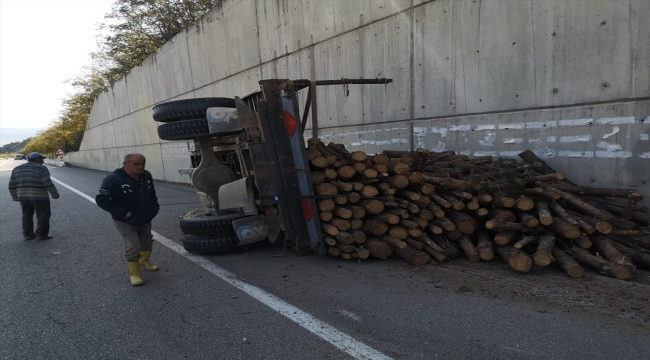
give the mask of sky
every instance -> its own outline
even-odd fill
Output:
[[[82,73],[83,67],[91,64],[90,53],[96,51],[97,23],[104,22],[104,15],[110,11],[112,0],[0,0],[0,145],[32,136],[39,130],[43,130],[60,115],[61,101],[74,90],[66,81],[74,78]]]

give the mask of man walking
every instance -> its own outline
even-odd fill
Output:
[[[151,221],[158,214],[159,206],[151,174],[145,170],[146,158],[140,154],[129,154],[124,157],[123,168],[119,168],[104,178],[99,191],[95,199],[98,206],[104,210],[110,213],[117,229],[124,241],[126,259],[129,271],[131,284],[135,286],[144,284],[139,267],[149,271],[157,271],[158,267],[154,265],[149,261],[152,252],[153,238],[151,231],[152,227]]]
[[[51,215],[50,201],[49,196],[55,199],[59,199],[59,194],[56,188],[51,181],[49,171],[47,167],[43,165],[46,157],[37,152],[33,152],[27,155],[28,162],[13,169],[9,183],[9,190],[13,201],[19,201],[22,209],[22,225],[23,235],[25,240],[47,240],[53,238],[49,234],[49,222]],[[35,232],[33,220],[34,214],[36,214],[37,220],[37,227]]]

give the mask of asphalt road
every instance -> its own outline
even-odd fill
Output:
[[[0,359],[344,359],[349,358],[450,359],[647,359],[650,352],[650,331],[642,327],[572,309],[534,306],[527,302],[508,301],[437,286],[449,272],[439,272],[435,266],[409,267],[398,259],[362,263],[318,256],[300,257],[278,244],[269,244],[244,253],[223,256],[197,257],[179,250],[181,235],[177,219],[183,212],[200,206],[191,186],[156,183],[162,211],[152,225],[162,242],[155,243],[152,260],[162,271],[144,273],[145,286],[130,287],[120,238],[108,214],[79,194],[58,184],[60,199],[52,201],[52,241],[23,241],[20,225],[20,206],[9,198],[7,187],[11,169],[23,161],[0,160]],[[105,173],[67,167],[50,169],[52,177],[93,198]]]

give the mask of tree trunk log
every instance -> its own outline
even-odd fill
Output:
[[[351,166],[347,165],[339,168],[337,171],[338,178],[346,180],[350,180],[351,179],[355,176],[356,172],[356,170]]]
[[[515,213],[509,210],[496,208],[490,212],[490,219],[499,220],[505,222],[516,222],[517,220]]]
[[[476,248],[472,243],[470,239],[466,236],[462,236],[461,238],[457,240],[457,241],[461,247],[468,258],[470,262],[477,262],[481,260],[481,258]]]
[[[494,242],[498,245],[503,246],[508,244],[514,239],[517,234],[515,231],[499,231],[494,237]]]
[[[550,235],[546,235],[539,238],[537,250],[533,256],[534,264],[541,267],[547,266],[553,261],[552,253],[555,243],[555,237]]]
[[[359,202],[358,204],[365,209],[368,214],[372,214],[375,215],[381,213],[384,209],[384,205],[381,201],[377,200],[371,200],[367,199]]]
[[[593,245],[592,241],[587,237],[583,235],[580,236],[574,239],[571,239],[572,242],[578,246],[583,249],[588,249],[592,247]]]
[[[336,186],[333,185],[329,183],[323,183],[316,186],[316,193],[320,196],[327,196],[336,195],[338,192]]]
[[[533,262],[529,255],[522,251],[522,250],[507,246],[504,246],[497,249],[498,254],[504,259],[513,270],[520,272],[529,272],[532,268]]]
[[[535,205],[533,200],[529,198],[525,197],[522,197],[515,200],[515,205],[517,209],[524,211],[529,211],[533,209],[534,209]]]
[[[440,217],[442,218],[438,218],[433,221],[433,225],[439,226],[441,228],[448,232],[450,232],[456,230],[456,225],[449,219],[445,217]]]
[[[354,187],[352,183],[349,183],[341,181],[332,181],[332,184],[336,186],[339,191],[344,192],[348,192],[353,191]]]
[[[631,259],[623,255],[620,251],[616,249],[611,240],[607,237],[603,235],[594,235],[591,239],[605,259],[606,259],[616,266],[620,266],[628,268],[632,274],[635,269],[634,265]]]
[[[346,231],[350,229],[350,222],[347,220],[335,217],[335,218],[330,221],[329,224],[333,225],[340,231]]]
[[[429,263],[430,257],[427,253],[418,250],[408,246],[402,248],[396,247],[395,252],[406,261],[409,265],[420,266]]]
[[[337,257],[341,254],[341,250],[336,247],[329,247],[328,250],[327,249],[329,255]]]
[[[599,209],[593,206],[571,194],[564,192],[562,192],[556,189],[561,195],[564,200],[568,203],[581,211],[594,216],[599,219],[606,221],[610,219],[612,216],[611,214],[604,210]]]
[[[380,259],[386,259],[393,254],[393,246],[387,243],[376,238],[368,238],[364,244],[365,247],[370,251],[370,255],[375,258]]]
[[[345,231],[340,231],[336,238],[339,242],[344,244],[347,245],[353,244],[355,242],[354,240],[354,236],[351,234]]]
[[[464,234],[473,234],[476,229],[477,223],[475,219],[463,212],[448,210],[446,213],[451,221],[455,224],[457,229]]]
[[[514,248],[521,249],[530,244],[537,242],[537,238],[533,236],[525,236],[523,237],[513,245]]]
[[[541,224],[547,226],[552,224],[553,223],[553,219],[551,214],[549,210],[549,206],[548,203],[542,201],[538,201],[536,204],[536,208],[539,219]]]
[[[312,183],[313,185],[317,185],[322,183],[326,180],[325,175],[323,172],[312,171],[311,173]]]
[[[340,218],[346,219],[350,219],[352,217],[353,213],[352,211],[344,207],[338,206],[334,209],[333,214]]]
[[[418,183],[414,184],[411,184],[410,187],[415,190],[420,192],[425,195],[430,195],[434,193],[435,191],[435,186],[430,184],[422,183]]]
[[[410,237],[408,237],[402,241],[406,242],[410,247],[411,247],[417,250],[422,251],[424,246],[425,245],[421,242]]]
[[[326,244],[330,246],[335,246],[337,242],[336,239],[332,238],[332,237],[327,235],[323,235],[323,239]]]
[[[476,249],[478,252],[481,259],[487,261],[494,259],[494,248],[493,244],[488,233],[484,227],[479,227],[477,234],[477,245]]]
[[[339,231],[337,227],[328,223],[322,223],[321,226],[322,231],[329,235],[334,236],[338,235],[339,233]]]
[[[384,180],[390,185],[390,186],[397,189],[401,189],[406,188],[409,184],[408,179],[406,176],[402,175],[395,175]]]
[[[331,181],[336,180],[338,176],[336,170],[327,168],[329,169],[324,169],[324,173],[326,180]]]
[[[363,231],[356,229],[353,232],[352,230],[352,234],[354,238],[354,242],[358,244],[364,244],[367,239],[366,235]]]
[[[588,251],[577,247],[572,247],[571,254],[573,258],[580,262],[598,270],[603,274],[623,280],[630,279],[633,275],[629,268],[622,266],[617,266],[602,258],[592,255]]]
[[[378,237],[384,234],[388,231],[388,224],[378,219],[370,219],[365,221],[361,229],[368,235]]]
[[[650,256],[649,254],[636,251],[631,248],[615,242],[613,244],[616,249],[622,254],[633,260],[634,264],[645,267],[646,268],[650,268]]]
[[[571,225],[563,220],[558,218],[553,218],[553,224],[550,225],[549,228],[550,229],[557,234],[568,239],[573,239],[578,238],[581,234],[580,229]]]
[[[520,221],[527,227],[532,228],[539,226],[539,220],[534,216],[523,211],[519,210],[514,210],[515,214]]]
[[[392,237],[397,239],[402,240],[408,237],[408,232],[405,227],[399,226],[394,226],[389,228],[388,234]]]
[[[334,198],[334,202],[338,205],[343,205],[348,203],[349,202],[349,198],[347,195],[343,194],[339,195]]]
[[[556,246],[553,250],[552,256],[553,255],[561,269],[569,276],[573,278],[582,277],[584,274],[584,268],[577,263],[572,257],[568,255],[563,251],[559,250]]]
[[[425,182],[447,189],[454,190],[462,191],[468,186],[467,182],[456,179],[450,178],[443,178],[424,174],[423,177]]]
[[[399,239],[394,238],[389,235],[382,235],[379,239],[390,244],[397,249],[397,248],[401,248],[402,249],[408,246],[407,245],[406,243]]]

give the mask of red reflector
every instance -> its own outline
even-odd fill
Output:
[[[313,216],[313,210],[309,200],[303,198],[302,203],[304,210],[305,217],[307,221],[311,219]]]
[[[274,216],[278,214],[278,210],[274,208],[270,208],[266,210],[266,215],[269,216]]]
[[[288,134],[291,138],[294,134],[297,128],[297,124],[295,119],[294,116],[287,111],[284,111],[284,114],[283,114],[288,133]]]

